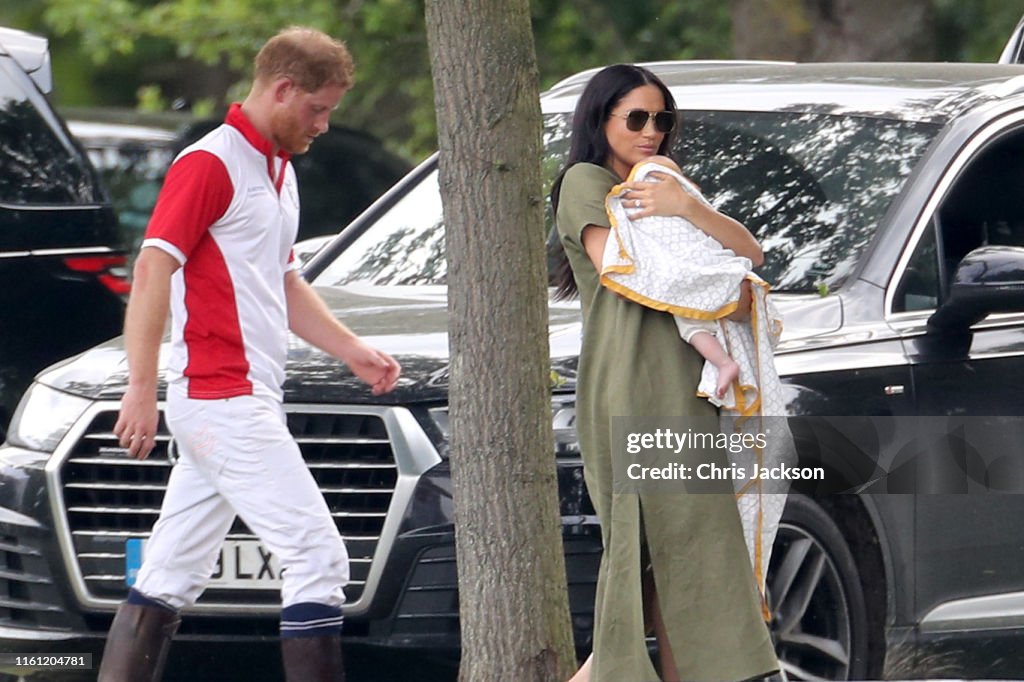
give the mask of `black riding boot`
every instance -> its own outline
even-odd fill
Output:
[[[282,658],[287,682],[344,682],[345,678],[342,657],[340,634],[309,637],[292,637],[282,638]]]
[[[160,682],[172,638],[180,623],[179,614],[160,607],[123,603],[119,608],[109,631],[101,663],[98,682]]]

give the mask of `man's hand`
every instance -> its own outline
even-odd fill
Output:
[[[370,346],[357,337],[353,337],[348,348],[341,358],[355,375],[369,385],[374,395],[379,395],[389,392],[394,389],[400,374],[401,369],[399,363],[388,354]]]
[[[303,280],[294,270],[286,274],[285,285],[290,329],[301,338],[318,348],[343,361],[355,375],[370,386],[374,395],[379,395],[393,390],[399,377],[401,369],[397,361],[386,353],[370,346],[335,318],[324,302],[308,283]]]
[[[122,399],[120,414],[114,428],[114,433],[122,447],[127,448],[129,456],[141,460],[146,458],[154,448],[158,422],[158,412],[155,391],[130,386]]]
[[[154,447],[158,420],[156,401],[159,349],[168,313],[171,276],[180,266],[175,257],[159,248],[146,247],[141,250],[135,264],[133,286],[126,313],[125,342],[129,371],[129,382],[114,431],[121,446],[127,448],[130,456],[144,460]]]

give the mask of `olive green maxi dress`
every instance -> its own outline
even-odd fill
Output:
[[[765,624],[733,494],[616,493],[612,489],[612,416],[715,416],[715,407],[694,395],[704,359],[681,338],[671,315],[633,303],[600,285],[598,274],[582,246],[581,235],[585,225],[609,226],[604,198],[619,179],[608,168],[590,164],[576,164],[566,172],[561,186],[556,223],[579,289],[584,322],[577,391],[577,423],[588,488],[600,520],[604,548],[595,603],[593,682],[653,682],[659,679],[646,649],[641,586],[643,545],[648,551],[662,614],[681,677],[692,682],[742,680],[770,673],[778,666]],[[711,450],[707,458],[724,467],[726,457]]]

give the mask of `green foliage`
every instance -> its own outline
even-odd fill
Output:
[[[75,31],[80,37],[82,49],[98,64],[104,64],[115,54],[130,54],[142,33],[138,20],[139,8],[130,0],[107,0],[101,3],[88,3],[77,0],[49,0],[44,16],[46,22],[59,34],[66,34]]]
[[[17,13],[0,8],[0,16],[22,28],[51,35],[55,65],[64,60],[58,52],[71,51],[65,63],[84,57],[90,62],[95,105],[131,101],[141,86],[158,85],[162,102],[178,100],[215,102],[217,110],[244,95],[251,61],[262,42],[282,27],[294,24],[311,25],[347,41],[357,61],[357,86],[343,103],[336,122],[371,131],[389,146],[411,158],[420,158],[436,148],[434,104],[425,33],[424,0],[45,0],[20,0]],[[672,59],[728,59],[732,52],[730,3],[712,0],[533,0],[531,6],[541,89],[576,71],[608,63]],[[940,31],[938,53],[943,59],[994,61],[1024,9],[1024,3],[1001,0],[934,0]],[[197,63],[211,72],[228,73],[235,86],[218,85],[214,92],[198,89]],[[86,89],[61,86],[79,95]],[[67,75],[80,75],[81,64]]]
[[[51,32],[78,37],[81,48],[100,70],[116,62],[134,64],[143,69],[138,48],[149,41],[149,57],[161,51],[158,46],[173,46],[174,56],[235,71],[242,85],[233,88],[233,98],[243,92],[250,62],[263,41],[283,26],[301,24],[316,27],[347,41],[357,60],[357,88],[346,98],[339,116],[345,124],[367,129],[384,139],[389,146],[415,159],[436,148],[436,127],[422,0],[304,0],[298,3],[275,0],[113,0],[97,3],[74,0],[39,0],[46,6],[45,19]],[[729,6],[716,0],[694,0],[670,3],[653,0],[634,1],[625,12],[622,0],[535,0],[532,8],[542,88],[580,69],[608,62],[682,58],[725,58],[729,51]],[[196,95],[180,94],[187,83],[138,83],[161,86],[157,91],[145,89],[148,98],[138,104],[148,107],[184,96],[191,101]],[[220,108],[230,100],[223,92]]]
[[[168,107],[166,100],[163,95],[159,86],[155,85],[147,85],[139,88],[137,92],[138,106],[139,110],[147,112],[156,112],[165,111]]]
[[[1009,36],[1024,13],[1024,2],[1001,0],[935,0],[939,37],[938,52],[941,60],[991,62],[997,60]]]

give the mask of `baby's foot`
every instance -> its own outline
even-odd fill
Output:
[[[721,363],[717,365],[718,372],[717,391],[717,398],[723,399],[730,385],[738,378],[740,369],[738,364],[729,357]]]

